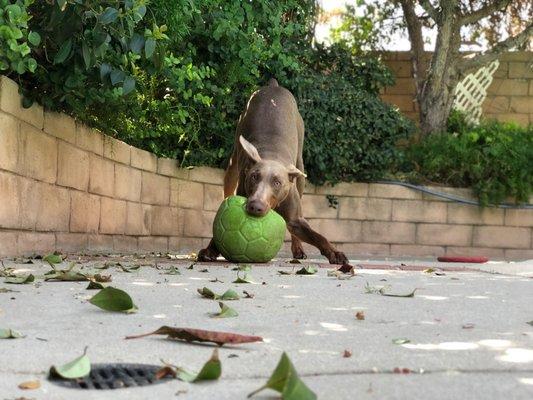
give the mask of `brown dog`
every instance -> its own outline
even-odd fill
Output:
[[[344,264],[349,263],[344,253],[337,251],[327,239],[312,229],[302,215],[301,199],[305,182],[305,178],[302,154],[304,135],[304,124],[293,95],[286,89],[279,86],[275,79],[271,79],[267,86],[263,87],[252,95],[248,102],[246,109],[239,120],[236,132],[236,144],[224,180],[224,197],[232,196],[237,188],[238,195],[247,197],[247,212],[253,215],[263,216],[271,209],[275,209],[285,220],[292,239],[291,249],[294,258],[301,259],[306,257],[301,241],[314,245],[333,264]],[[199,261],[214,261],[219,253],[212,239],[207,248],[200,251],[198,257]]]

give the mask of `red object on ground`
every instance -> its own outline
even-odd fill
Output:
[[[479,257],[459,256],[441,256],[436,259],[440,262],[473,263],[485,263],[490,260],[486,257],[478,256]]]

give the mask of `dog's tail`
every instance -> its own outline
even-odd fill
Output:
[[[267,85],[272,87],[276,87],[279,86],[278,82],[275,78],[271,78],[271,80],[270,78]]]

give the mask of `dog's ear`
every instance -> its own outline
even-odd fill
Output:
[[[293,182],[296,178],[301,177],[302,177],[306,178],[307,176],[305,173],[300,170],[295,166],[294,165],[290,165],[287,169],[288,169],[288,173],[290,182]]]
[[[244,150],[249,157],[256,162],[260,162],[261,158],[255,146],[244,138],[241,134],[239,137],[239,141]]]

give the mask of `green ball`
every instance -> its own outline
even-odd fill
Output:
[[[237,262],[267,262],[276,256],[284,241],[286,226],[284,219],[274,210],[270,210],[265,216],[259,217],[250,215],[246,211],[246,198],[241,196],[230,196],[223,201],[215,217],[213,224],[213,239],[219,251],[228,261]]]

